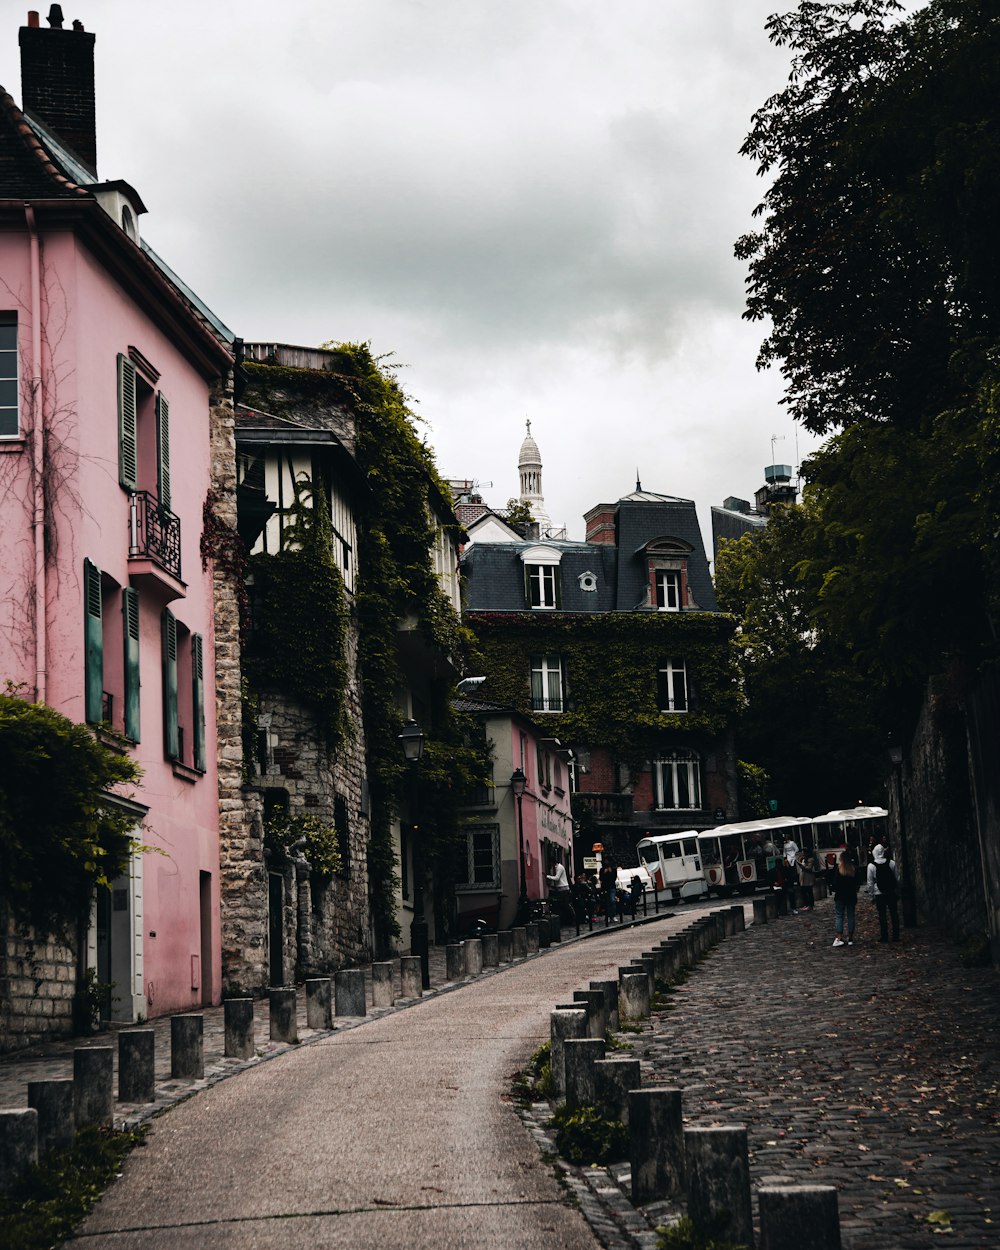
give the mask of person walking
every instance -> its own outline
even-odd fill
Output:
[[[853,945],[853,936],[855,928],[855,916],[857,895],[861,882],[859,873],[848,851],[844,850],[839,857],[832,887],[835,905],[835,916],[836,932],[832,947],[841,947],[845,945]]]
[[[867,870],[867,884],[869,896],[873,898],[878,911],[880,930],[880,941],[884,943],[890,940],[888,934],[888,921],[891,920],[892,942],[899,941],[899,921],[898,900],[900,880],[899,869],[891,855],[891,850],[888,845],[878,844],[873,848],[871,861]]]
[[[573,923],[574,916],[572,904],[570,885],[564,865],[559,861],[555,861],[552,873],[545,875],[550,888],[550,897],[561,920],[566,923]]]
[[[782,887],[784,891],[788,910],[793,914],[798,914],[795,904],[796,900],[796,886],[798,882],[797,865],[799,849],[795,841],[790,838],[785,842],[783,850],[784,862],[782,866]]]
[[[797,863],[799,874],[799,882],[802,892],[802,911],[812,911],[815,903],[814,889],[816,862],[814,855],[810,850],[803,848],[798,854]]]

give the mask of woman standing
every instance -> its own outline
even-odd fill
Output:
[[[835,913],[836,933],[833,947],[845,946],[844,936],[846,923],[846,945],[853,945],[853,937],[855,926],[855,913],[858,890],[861,882],[857,869],[847,850],[841,852],[833,882],[833,891],[835,903]]]
[[[806,849],[799,851],[797,862],[799,873],[799,882],[802,892],[803,911],[812,911],[815,903],[814,892],[815,872],[816,862],[812,852]]]

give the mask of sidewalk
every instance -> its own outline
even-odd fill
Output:
[[[771,1183],[832,1184],[838,1187],[844,1250],[909,1250],[944,1245],[956,1250],[985,1250],[1000,1246],[1000,1010],[997,973],[991,968],[963,968],[955,949],[930,928],[904,929],[900,943],[880,945],[875,907],[860,900],[856,945],[833,950],[833,904],[824,900],[814,912],[791,915],[721,944],[673,994],[671,1008],[654,1016],[651,1030],[633,1039],[643,1064],[643,1083],[682,1086],[687,1123],[744,1123],[748,1126],[752,1186]]]

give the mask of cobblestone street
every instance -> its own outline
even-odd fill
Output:
[[[653,1031],[634,1039],[643,1064],[643,1084],[677,1084],[684,1089],[685,1118],[692,1123],[747,1123],[753,1183],[832,1183],[838,1187],[844,1250],[907,1250],[944,1244],[967,1250],[1000,1246],[1000,1155],[997,973],[992,969],[962,967],[956,950],[927,929],[904,930],[901,943],[880,945],[874,906],[859,901],[857,944],[833,950],[833,904],[825,900],[816,910],[756,928],[719,945],[672,997],[672,1008],[653,1017]]]

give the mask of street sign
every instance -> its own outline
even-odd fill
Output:
[[[592,850],[594,854],[598,854],[602,853],[604,849],[603,844],[599,843],[592,844]]]
[[[774,799],[768,799],[768,806],[769,810],[772,815],[776,814],[778,810],[778,800]]]
[[[596,871],[599,867],[599,858],[591,856],[583,858],[583,867],[585,871]]]

